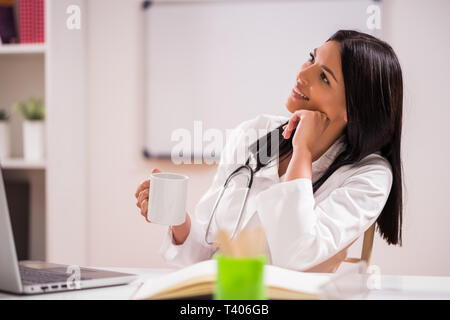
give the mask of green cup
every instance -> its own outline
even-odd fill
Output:
[[[264,266],[267,260],[265,255],[250,257],[226,257],[221,254],[217,254],[214,256],[217,261],[218,270],[217,271],[217,277],[214,295],[214,299],[219,300],[267,300],[266,289],[264,283]]]

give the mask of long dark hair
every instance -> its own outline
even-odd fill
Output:
[[[378,152],[390,162],[393,176],[393,182],[388,199],[376,222],[379,233],[389,244],[402,245],[402,172],[400,151],[401,147],[402,116],[403,102],[403,84],[401,68],[395,53],[389,44],[370,35],[350,30],[339,30],[327,40],[337,41],[340,45],[341,63],[345,86],[347,125],[343,133],[345,147],[325,172],[313,185],[314,193],[341,166],[354,164],[372,153]],[[250,152],[256,155],[256,171],[264,167],[278,156],[281,161],[292,154],[292,139],[294,132],[288,140],[282,136],[282,127],[287,123],[283,124],[255,142],[250,148]],[[266,154],[263,162],[259,152],[263,146],[266,151],[271,149],[271,142],[273,138],[278,143],[277,154]],[[277,140],[274,135],[279,135]]]

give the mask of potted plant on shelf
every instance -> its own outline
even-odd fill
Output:
[[[45,110],[45,106],[42,99],[30,98],[28,100],[20,102],[15,105],[15,109],[22,114],[24,118],[23,127],[23,135],[24,159],[34,161],[44,159],[45,147],[45,130],[44,126]]]
[[[0,109],[0,160],[4,160],[10,156],[10,145],[9,126],[9,116],[6,111]]]

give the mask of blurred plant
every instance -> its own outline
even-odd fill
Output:
[[[5,110],[1,110],[0,108],[0,121],[5,121],[9,120],[9,116]]]
[[[45,117],[45,107],[44,103],[42,99],[37,99],[32,97],[25,101],[22,101],[18,103],[14,106],[14,109],[22,114],[23,117],[27,120],[35,121],[38,120],[43,120]]]

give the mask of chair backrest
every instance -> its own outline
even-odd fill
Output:
[[[347,258],[343,261],[345,262],[352,263],[357,263],[361,261],[365,261],[368,265],[370,264],[371,254],[372,254],[373,244],[375,229],[375,223],[374,223],[365,231],[363,240],[363,244],[361,254],[361,258]]]
[[[365,261],[367,265],[369,265],[372,252],[374,235],[375,227],[375,223],[367,229],[364,234],[363,245],[362,247],[361,258],[346,258],[347,250],[357,239],[353,241],[335,255],[319,264],[309,268],[300,271],[306,272],[331,273],[336,272],[342,262],[357,263],[361,261]]]

